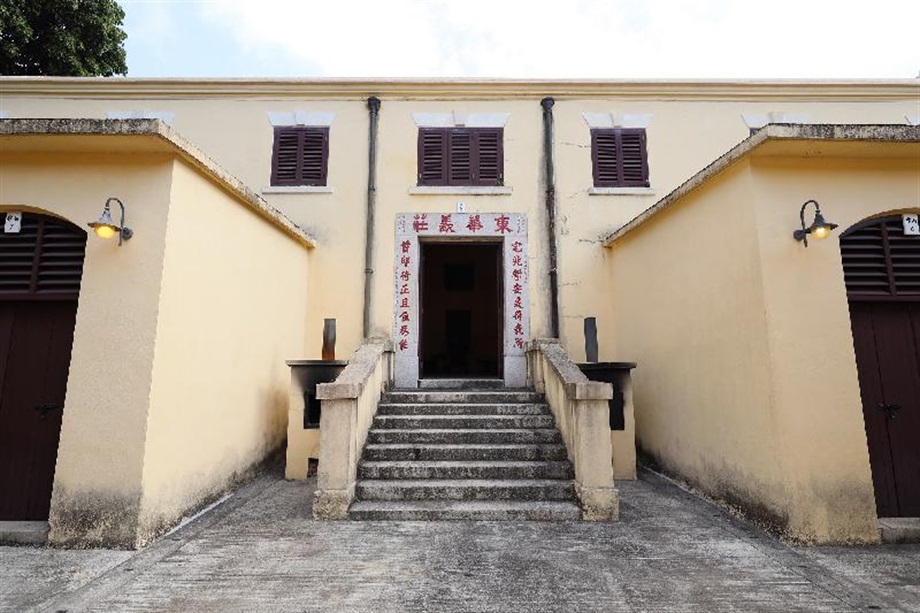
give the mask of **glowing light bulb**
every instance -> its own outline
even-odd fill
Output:
[[[812,235],[817,239],[823,239],[830,235],[830,228],[822,225],[817,227],[812,230]]]
[[[116,230],[114,227],[107,225],[98,225],[94,227],[96,235],[104,239],[112,238],[116,234]]]

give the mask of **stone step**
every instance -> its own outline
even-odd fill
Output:
[[[382,429],[374,427],[369,432],[367,442],[373,444],[526,444],[561,443],[561,438],[556,428],[528,429],[504,429],[498,430],[476,429]]]
[[[405,480],[431,479],[440,480],[473,479],[495,479],[499,480],[520,479],[572,479],[574,475],[569,461],[478,461],[362,461],[357,472],[360,479],[382,479]]]
[[[542,500],[571,501],[574,495],[574,486],[572,480],[546,480],[528,479],[506,480],[479,480],[471,479],[449,480],[381,480],[363,479],[356,482],[356,499],[362,500],[405,501],[430,500]]]
[[[487,461],[492,460],[525,461],[550,460],[561,461],[568,460],[565,446],[561,444],[424,444],[369,444],[364,447],[363,459],[369,461],[405,461],[409,460],[426,461]]]
[[[387,403],[492,403],[538,403],[543,402],[542,396],[534,392],[525,390],[482,390],[472,391],[450,390],[397,390],[383,394],[382,402]]]
[[[552,415],[397,415],[385,415],[375,417],[373,427],[379,429],[491,429],[530,429],[534,428],[543,429],[555,427]]]
[[[457,501],[428,500],[405,502],[383,501],[359,501],[353,504],[349,510],[349,518],[354,520],[383,521],[391,520],[402,521],[459,520],[488,521],[577,521],[581,519],[581,511],[575,503],[566,501]]]
[[[382,403],[378,405],[377,415],[552,415],[549,407],[544,403],[430,403],[426,404],[410,403]]]
[[[419,388],[428,389],[444,389],[469,390],[492,389],[505,389],[503,379],[497,378],[441,378],[425,379],[423,378],[419,380]]]

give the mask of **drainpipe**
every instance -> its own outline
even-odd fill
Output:
[[[541,100],[541,105],[543,109],[545,175],[545,204],[546,208],[549,252],[550,300],[551,336],[559,339],[559,318],[557,260],[556,230],[555,183],[553,149],[553,113],[554,99],[549,96]]]
[[[363,315],[363,338],[368,338],[371,331],[371,309],[374,245],[374,233],[376,205],[376,153],[378,122],[380,103],[379,98],[372,96],[367,99],[367,106],[369,110],[369,143],[368,166],[367,203],[365,241],[365,273]]]

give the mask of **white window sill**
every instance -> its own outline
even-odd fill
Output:
[[[588,189],[588,195],[630,195],[653,196],[657,194],[654,189],[646,187],[592,187]]]
[[[329,194],[333,193],[333,188],[329,186],[267,186],[262,188],[261,193],[264,194]]]
[[[513,190],[508,186],[417,186],[409,188],[409,194],[414,195],[511,195]]]

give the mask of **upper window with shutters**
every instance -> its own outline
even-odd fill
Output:
[[[274,143],[272,159],[271,186],[326,186],[329,142],[329,127],[287,126],[275,126],[274,131]]]
[[[594,187],[649,187],[649,175],[646,144],[646,132],[644,128],[599,128],[591,130],[592,159]]]
[[[420,127],[418,135],[418,186],[503,186],[503,128],[478,128],[456,127],[452,128],[432,127]]]

